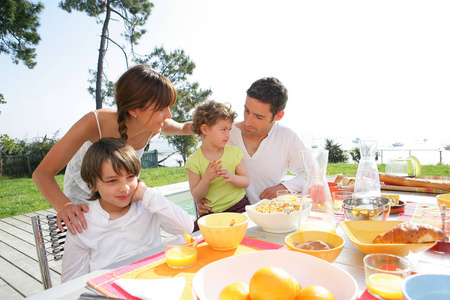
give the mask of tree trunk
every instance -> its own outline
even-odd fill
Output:
[[[108,0],[106,5],[106,14],[102,30],[102,32],[99,51],[97,71],[96,90],[96,109],[102,108],[103,99],[102,96],[102,87],[103,67],[103,63],[106,50],[107,35],[108,29],[111,13],[110,4],[110,0]]]

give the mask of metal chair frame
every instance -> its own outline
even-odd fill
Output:
[[[61,232],[56,225],[56,216],[52,214],[45,216],[36,215],[31,217],[32,226],[35,239],[35,243],[42,281],[45,290],[52,287],[51,277],[50,276],[49,261],[57,261],[62,259],[63,255],[66,232]],[[64,227],[66,229],[65,224]]]

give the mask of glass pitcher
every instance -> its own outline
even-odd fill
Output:
[[[334,215],[333,203],[326,177],[326,173],[328,158],[328,150],[308,150],[306,151],[302,151],[302,156],[304,164],[306,176],[302,191],[302,203],[311,202],[311,211],[308,218],[305,220],[300,218],[299,225],[299,231],[306,230],[314,230],[330,232],[336,233],[336,225]]]
[[[360,150],[361,158],[358,167],[355,182],[354,193],[356,198],[375,197],[381,197],[379,175],[376,160],[376,152],[377,142],[372,140],[360,140]]]

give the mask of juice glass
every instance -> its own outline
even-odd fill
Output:
[[[277,191],[277,198],[280,199],[291,201],[297,201],[297,194],[296,192],[292,192],[288,190],[281,190]]]
[[[333,205],[333,206],[335,213],[343,214],[343,207],[342,207],[344,199],[353,198],[353,192],[345,191],[339,191],[339,190],[332,193]]]
[[[181,234],[168,237],[164,241],[166,259],[169,266],[176,269],[180,269],[189,267],[195,265],[197,261],[197,242],[196,238],[185,234]]]
[[[379,299],[398,300],[403,299],[402,289],[401,291],[403,280],[411,274],[411,265],[408,259],[388,254],[380,254],[379,253],[366,255],[364,258],[365,278],[367,288],[370,294]]]

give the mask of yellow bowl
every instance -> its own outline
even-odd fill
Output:
[[[450,208],[450,194],[441,194],[436,196],[437,200],[439,206],[443,204],[447,205],[447,208]]]
[[[333,262],[337,258],[341,252],[345,244],[344,239],[338,235],[333,233],[321,231],[300,231],[288,235],[285,239],[285,243],[289,250],[300,252],[311,255],[329,262]],[[334,248],[327,250],[310,250],[302,249],[295,247],[295,244],[300,243],[305,243],[309,241],[315,241],[317,240],[331,244]]]
[[[410,252],[415,253],[424,251],[434,246],[436,242],[416,244],[372,244],[373,240],[376,236],[389,230],[399,224],[405,221],[392,221],[388,220],[382,221],[351,221],[347,220],[340,223],[340,225],[352,243],[366,254],[377,253],[385,253],[400,256],[407,256]]]
[[[204,239],[213,250],[225,251],[235,249],[243,239],[245,235],[248,224],[248,216],[238,213],[215,213],[213,214],[205,215],[198,220],[198,224],[202,235]],[[230,226],[233,220],[235,221],[234,225]]]

